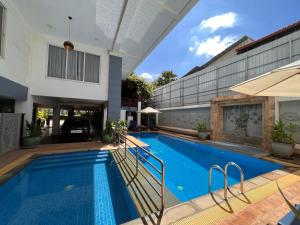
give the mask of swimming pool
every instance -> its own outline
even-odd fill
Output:
[[[123,223],[138,217],[135,208],[120,174],[114,163],[111,163],[112,158],[108,151],[90,151],[84,152],[61,154],[40,157],[34,161],[5,184],[0,187],[0,225],[8,224],[11,225],[15,224],[30,225],[46,224],[67,225],[85,225],[89,224],[102,225],[111,225]]]
[[[139,139],[150,146],[149,149],[152,153],[164,161],[165,165],[165,180],[167,188],[181,201],[186,201],[208,193],[208,172],[211,166],[215,164],[219,165],[224,168],[227,163],[232,161],[238,164],[244,171],[245,179],[249,179],[282,167],[281,165],[252,157],[242,154],[235,153],[230,151],[218,148],[210,145],[197,143],[157,133],[132,133],[129,134]],[[229,167],[228,172],[228,178],[229,186],[240,182],[240,173],[233,167]],[[217,171],[213,171],[213,180],[212,189],[215,190],[223,188],[223,177],[221,173]],[[149,158],[149,161],[154,164],[157,163]],[[155,173],[151,167],[147,168]]]

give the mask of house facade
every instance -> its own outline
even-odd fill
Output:
[[[34,118],[36,107],[47,107],[53,109],[53,134],[58,134],[60,113],[61,109],[67,110],[80,109],[87,109],[100,112],[103,127],[106,120],[116,120],[120,119],[121,99],[121,81],[127,77],[135,68],[196,3],[196,0],[189,0],[170,2],[145,0],[141,1],[97,0],[88,1],[78,0],[73,1],[45,0],[38,1],[0,0],[1,35],[0,80],[0,121],[0,138],[2,144],[10,147],[1,147],[8,149],[16,147],[18,140],[15,135],[20,126],[20,119],[21,115],[29,122]],[[13,128],[9,136],[5,130],[12,123],[12,119],[8,119],[13,113],[18,119],[14,120],[17,127]],[[72,41],[75,47],[73,51],[66,50],[62,44],[67,40]],[[69,24],[69,15],[72,19]]]

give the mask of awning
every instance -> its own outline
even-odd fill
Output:
[[[236,85],[230,88],[230,90],[244,94],[258,96],[272,96],[295,97],[300,97],[300,60],[299,60],[292,63],[269,72],[259,76]]]

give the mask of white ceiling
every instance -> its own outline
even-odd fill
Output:
[[[76,41],[109,50],[123,56],[123,79],[137,67],[137,66],[165,36],[180,20],[195,4],[199,0],[98,0],[13,0],[19,10],[36,31],[64,38],[68,38],[67,22],[67,16],[72,16],[73,20],[71,26],[71,39],[74,43],[76,48]]]

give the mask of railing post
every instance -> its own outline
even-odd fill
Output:
[[[161,198],[162,202],[162,209],[166,208],[165,207],[165,171],[164,164],[162,164],[161,175],[162,176],[161,181],[161,190],[162,200]]]
[[[126,156],[127,154],[126,155],[127,151],[127,140],[126,135],[124,139],[125,139],[125,158],[126,160]]]
[[[136,146],[136,175],[138,175],[138,162],[139,164],[138,159],[138,146]]]

